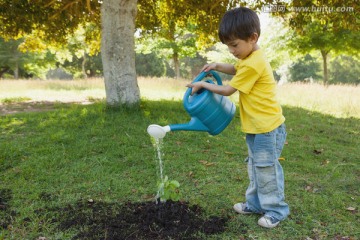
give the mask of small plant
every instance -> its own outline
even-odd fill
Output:
[[[170,180],[169,181],[168,176],[165,176],[164,180],[158,184],[158,191],[157,198],[160,198],[160,201],[163,202],[168,200],[177,201],[180,199],[180,194],[179,189],[180,185],[178,181],[174,180]]]

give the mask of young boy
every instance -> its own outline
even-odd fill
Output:
[[[264,214],[258,221],[259,225],[266,228],[274,228],[289,215],[289,206],[284,200],[284,179],[283,170],[278,160],[286,139],[285,119],[282,113],[282,109],[276,98],[276,86],[271,67],[257,43],[260,33],[260,23],[257,14],[244,6],[225,12],[219,27],[219,37],[222,42],[227,45],[230,52],[239,59],[235,65],[223,63],[212,63],[204,66],[202,71],[216,70],[228,74],[234,75],[228,85],[221,86],[204,82],[197,82],[186,86],[192,88],[192,95],[202,88],[227,97],[239,90],[239,103],[241,126],[241,130],[246,133],[246,141],[248,149],[248,172],[250,183],[246,192],[246,202],[234,204],[234,210],[241,214]]]

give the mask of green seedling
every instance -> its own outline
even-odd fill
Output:
[[[180,194],[179,189],[180,185],[178,181],[174,180],[169,180],[167,176],[165,176],[164,180],[158,184],[158,197],[160,197],[160,201],[163,202],[168,200],[177,201],[180,199]]]

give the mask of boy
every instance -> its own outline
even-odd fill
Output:
[[[248,172],[250,183],[246,192],[246,202],[234,204],[234,210],[241,214],[249,214],[253,213],[264,214],[258,221],[259,225],[266,228],[274,228],[289,215],[289,206],[284,200],[284,179],[283,170],[278,160],[284,145],[286,137],[285,121],[280,104],[276,101],[276,86],[271,67],[257,43],[260,33],[260,23],[257,14],[244,6],[225,12],[219,27],[219,37],[222,42],[227,45],[230,52],[239,59],[235,65],[220,63],[206,64],[201,71],[215,70],[234,76],[228,85],[221,86],[204,82],[197,82],[186,86],[192,88],[192,95],[202,88],[227,97],[239,90],[239,102],[241,129],[246,135],[246,141],[248,149]]]

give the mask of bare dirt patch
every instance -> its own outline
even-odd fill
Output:
[[[85,239],[92,240],[105,239],[109,240],[126,239],[130,240],[153,239],[161,240],[169,239],[178,240],[189,239],[193,240],[200,239],[205,239],[210,235],[221,233],[225,231],[228,218],[215,216],[205,217],[202,209],[196,205],[191,205],[186,202],[179,202],[168,201],[164,203],[157,203],[154,201],[133,203],[129,202],[123,204],[92,201],[81,201],[67,206],[54,209],[41,209],[36,213],[49,212],[56,213],[57,216],[50,221],[57,225],[60,231],[66,231],[70,229],[74,229],[78,230],[78,234],[71,239]]]

